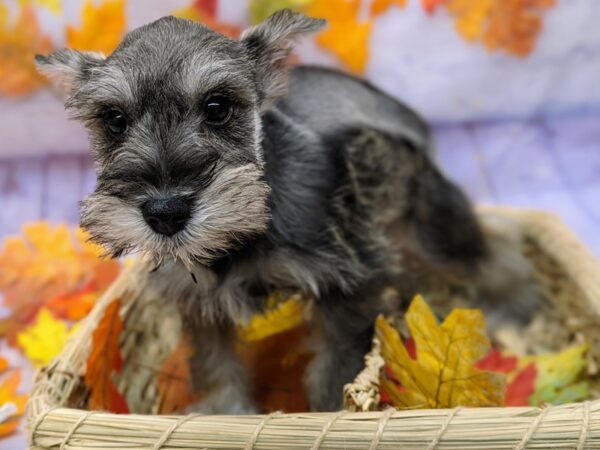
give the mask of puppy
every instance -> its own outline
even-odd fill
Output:
[[[382,294],[385,287],[394,286],[403,298],[409,298],[419,287],[403,288],[404,258],[417,258],[437,268],[463,274],[474,273],[490,259],[490,250],[464,194],[444,177],[433,162],[431,136],[426,124],[412,111],[365,82],[333,70],[311,67],[290,68],[285,64],[294,39],[323,28],[324,22],[285,9],[246,31],[236,41],[188,20],[167,17],[130,32],[111,56],[65,49],[36,59],[38,68],[66,92],[66,107],[88,128],[97,167],[97,188],[82,204],[81,225],[115,256],[138,249],[155,259],[157,270],[152,282],[165,287],[165,296],[178,300],[189,331],[198,346],[191,362],[196,387],[209,392],[198,408],[206,413],[247,413],[255,411],[247,376],[234,351],[234,324],[261,310],[268,291],[301,291],[314,298],[313,319],[318,346],[306,378],[311,408],[322,412],[341,408],[343,386],[359,372],[370,345],[376,315],[387,310]]]

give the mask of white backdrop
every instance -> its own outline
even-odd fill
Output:
[[[452,18],[442,10],[430,18],[424,13],[417,0],[409,0],[406,9],[393,9],[377,19],[370,43],[371,55],[364,76],[389,93],[404,100],[433,122],[447,122],[527,118],[543,115],[567,114],[588,110],[600,110],[600,0],[558,0],[558,5],[544,14],[545,25],[534,51],[526,60],[502,53],[489,54],[479,45],[465,43],[454,30]],[[78,124],[67,121],[61,102],[46,90],[20,100],[0,99],[0,155],[82,152],[88,149],[84,134]],[[189,4],[190,0],[129,0],[127,15],[131,29]],[[43,28],[52,34],[55,42],[60,46],[65,23],[77,24],[80,19],[81,2],[77,0],[63,0],[64,18],[40,9]],[[240,25],[247,23],[246,0],[221,0],[218,13],[221,20]],[[337,59],[309,41],[300,44],[299,53],[303,62],[337,66]],[[19,0],[10,0],[14,7]]]

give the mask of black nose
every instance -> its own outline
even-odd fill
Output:
[[[152,229],[156,232],[170,237],[184,229],[191,216],[191,203],[188,199],[181,197],[173,197],[171,198],[166,198],[152,199],[146,202],[142,206],[142,213],[145,220]]]

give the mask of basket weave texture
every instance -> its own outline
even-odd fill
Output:
[[[85,450],[102,448],[123,449],[371,449],[532,449],[537,448],[600,449],[600,400],[551,407],[459,408],[448,410],[395,410],[375,411],[379,401],[379,373],[383,365],[377,341],[366,359],[365,369],[344,390],[346,410],[335,413],[305,413],[240,416],[167,416],[155,415],[161,403],[155,383],[158,368],[177,346],[182,326],[173,302],[167,302],[147,287],[148,267],[140,262],[126,269],[104,295],[56,360],[38,373],[27,410],[28,435],[31,449]],[[559,322],[564,336],[556,336],[557,342],[567,336],[582,336],[590,343],[589,366],[592,370],[600,366],[600,264],[558,218],[543,212],[490,207],[480,209],[481,216],[497,216],[514,224],[523,243],[523,252],[532,261],[536,271],[536,279],[551,304],[550,312]],[[107,306],[118,298],[121,302],[121,314],[124,324],[120,345],[127,365],[117,382],[135,414],[120,415],[79,409],[87,396],[82,380],[92,341],[91,337]]]

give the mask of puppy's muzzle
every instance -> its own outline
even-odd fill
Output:
[[[184,197],[171,197],[169,198],[161,198],[148,200],[142,206],[142,213],[145,220],[152,230],[160,234],[170,237],[183,230],[191,217],[192,209],[192,204],[190,200]]]

